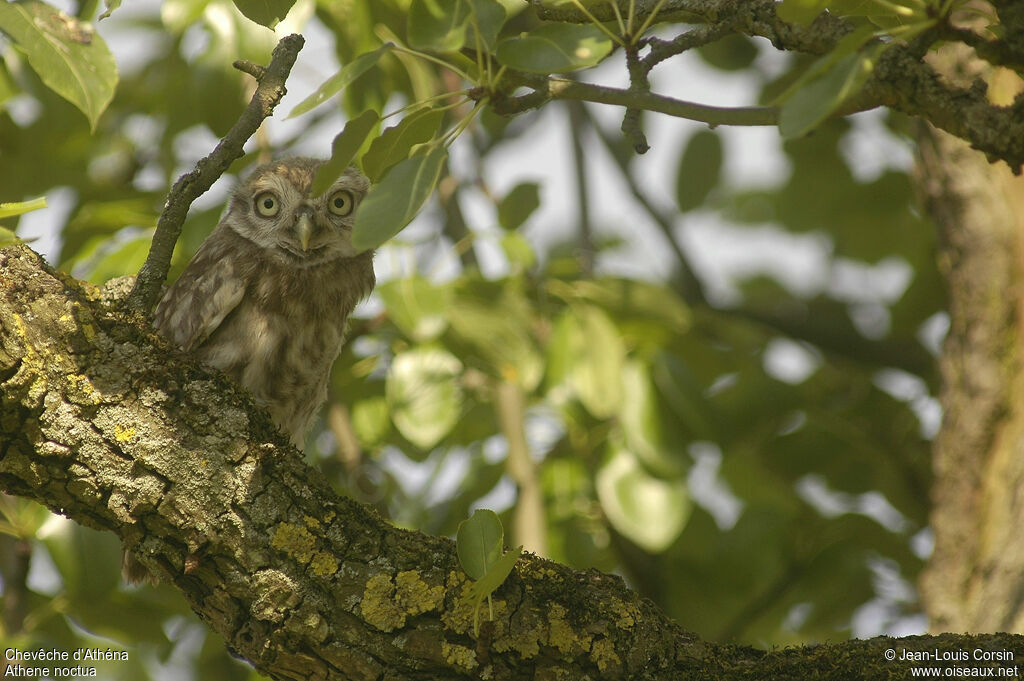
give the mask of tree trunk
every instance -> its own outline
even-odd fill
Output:
[[[1024,484],[1024,374],[1021,331],[1022,239],[1024,232],[1024,180],[953,136],[921,123],[917,183],[926,206],[940,231],[940,265],[948,282],[950,326],[941,357],[943,424],[935,440],[932,526],[936,548],[920,583],[933,631],[1024,631],[1024,535],[1018,530],[1024,523],[1024,499],[1018,492]],[[960,50],[941,53],[934,63],[948,79],[973,79],[985,66]]]

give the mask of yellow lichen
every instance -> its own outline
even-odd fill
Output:
[[[640,616],[639,609],[633,604],[627,603],[617,598],[613,598],[608,605],[611,612],[617,616],[615,623],[618,628],[627,630],[633,627]]]
[[[79,403],[89,403],[95,405],[101,404],[102,400],[99,393],[92,384],[87,376],[80,374],[72,374],[68,376],[68,383],[72,393],[68,396],[76,399],[72,400]]]
[[[132,440],[136,434],[136,430],[133,426],[125,427],[119,424],[115,424],[114,431],[115,439],[119,442],[126,443]]]
[[[322,577],[336,573],[338,568],[337,563],[331,555],[325,552],[319,551],[314,555],[310,566],[314,575]]]
[[[576,636],[569,624],[564,618],[566,611],[564,607],[557,603],[551,605],[548,615],[549,629],[549,643],[564,654],[570,653],[574,646],[578,644]]]
[[[562,605],[555,603],[550,606],[548,614],[548,644],[556,648],[562,653],[566,655],[574,654],[589,647],[593,637],[589,634],[578,635],[564,617],[568,613]]]
[[[590,652],[590,656],[602,673],[607,672],[612,666],[617,667],[621,665],[621,659],[617,654],[613,644],[608,638],[601,638],[594,641]]]
[[[441,584],[430,588],[427,583],[422,580],[416,571],[402,571],[395,577],[396,591],[396,603],[405,610],[407,615],[413,616],[440,608],[443,603],[444,593],[444,588]]]
[[[477,665],[476,655],[475,651],[467,647],[448,643],[447,641],[442,641],[442,653],[446,662],[467,670],[473,670]]]
[[[514,650],[524,659],[529,659],[537,655],[540,650],[539,644],[540,638],[540,632],[534,627],[528,627],[518,631],[514,636],[510,634],[496,638],[491,646],[493,650],[500,653],[510,650]]]
[[[381,631],[390,632],[404,625],[405,621],[405,615],[398,607],[393,599],[394,585],[388,575],[376,575],[368,580],[363,595],[360,607],[364,620]]]
[[[290,556],[303,563],[308,562],[312,556],[315,539],[305,528],[288,523],[281,523],[277,528],[272,539],[272,546],[277,549],[283,551]]]
[[[442,615],[442,621],[445,626],[457,633],[465,633],[471,631],[473,626],[473,615],[474,609],[473,600],[471,595],[472,583],[464,574],[450,571],[446,580],[448,589],[456,594],[453,607],[445,610]]]
[[[307,526],[312,529],[319,528],[320,524],[319,520],[311,516],[306,515],[308,516],[304,516],[304,521]]]

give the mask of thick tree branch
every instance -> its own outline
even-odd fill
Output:
[[[1019,97],[1015,106],[1002,107],[989,104],[983,86],[967,89],[943,82],[934,70],[920,59],[915,46],[896,45],[886,50],[871,78],[858,96],[842,108],[843,115],[883,105],[926,120],[933,125],[969,142],[973,147],[986,153],[990,161],[1003,160],[1017,173],[1024,164],[1024,97]],[[808,27],[786,23],[775,15],[775,0],[668,0],[658,13],[658,21],[689,21],[724,27],[754,37],[765,37],[778,49],[821,56],[831,50],[854,28],[839,18],[824,12]],[[734,114],[647,93],[641,95],[580,84],[566,87],[560,79],[551,79],[551,85],[516,82],[539,90],[530,101],[523,99],[522,105],[536,106],[546,99],[561,98],[579,99],[654,111],[717,125],[772,125],[776,123],[772,108],[761,111],[740,109]],[[588,17],[567,2],[551,8],[542,0],[529,0],[541,18],[567,22],[588,23]],[[1019,50],[1009,41],[999,49],[995,44],[978,45],[989,54],[997,52],[1015,63]],[[599,21],[615,21],[615,14],[610,3],[597,3],[589,9]],[[653,0],[634,0],[638,20],[644,20],[658,3]],[[1016,25],[1019,10],[1006,8],[1000,2],[1000,16],[1009,28]],[[620,12],[628,11],[629,0],[618,0]]]
[[[307,467],[263,413],[236,386],[173,351],[133,316],[120,314],[97,293],[52,270],[25,245],[0,248],[0,489],[36,500],[81,523],[118,534],[149,569],[181,592],[200,617],[225,638],[232,650],[275,679],[673,679],[851,679],[909,678],[909,662],[887,661],[884,651],[1010,651],[1024,656],[1024,637],[1010,635],[885,638],[771,652],[705,642],[682,630],[612,576],[578,571],[531,556],[524,557],[494,598],[495,620],[474,637],[469,585],[458,565],[452,542],[394,528],[358,504],[336,495],[319,473]],[[970,662],[972,668],[1004,667],[1006,661]]]
[[[147,314],[156,302],[170,266],[170,261],[190,206],[200,196],[225,172],[231,163],[242,156],[244,145],[274,109],[286,93],[285,82],[304,43],[303,36],[293,34],[282,38],[274,50],[270,64],[265,68],[247,61],[234,62],[235,67],[255,77],[259,82],[251,100],[239,119],[211,153],[199,161],[194,170],[180,177],[171,188],[160,216],[147,259],[140,270],[136,284],[127,301],[129,309]]]

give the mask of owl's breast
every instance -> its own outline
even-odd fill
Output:
[[[257,401],[268,408],[276,423],[295,438],[304,435],[306,425],[326,396],[326,384],[333,363],[341,349],[347,318],[358,302],[373,286],[372,263],[368,259],[357,268],[337,268],[315,272],[291,272],[289,276],[275,276],[270,271],[251,280],[241,301],[199,349],[200,360],[221,370],[253,393]]]

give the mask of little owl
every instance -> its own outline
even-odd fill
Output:
[[[309,424],[326,397],[330,368],[341,350],[346,320],[358,301],[371,291],[375,282],[371,251],[357,252],[350,241],[355,211],[369,188],[368,179],[350,167],[333,186],[317,198],[310,195],[314,176],[322,161],[298,157],[259,165],[233,193],[224,216],[156,307],[154,324],[158,332],[176,345],[194,354],[205,364],[222,371],[251,392],[258,404],[267,408],[274,422],[297,447],[302,447]],[[132,582],[145,577],[145,571],[126,554],[125,575]]]
[[[325,399],[330,369],[341,349],[346,320],[358,301],[371,291],[375,282],[371,251],[358,253],[350,243],[356,208],[367,192],[369,180],[350,167],[332,187],[317,198],[309,196],[314,176],[322,161],[300,157],[271,162],[257,167],[234,192],[225,216],[201,246],[178,280],[168,289],[156,308],[154,324],[159,333],[186,351],[193,352],[205,364],[221,370],[252,393],[258,404],[267,408],[276,424],[301,448],[311,420]]]

